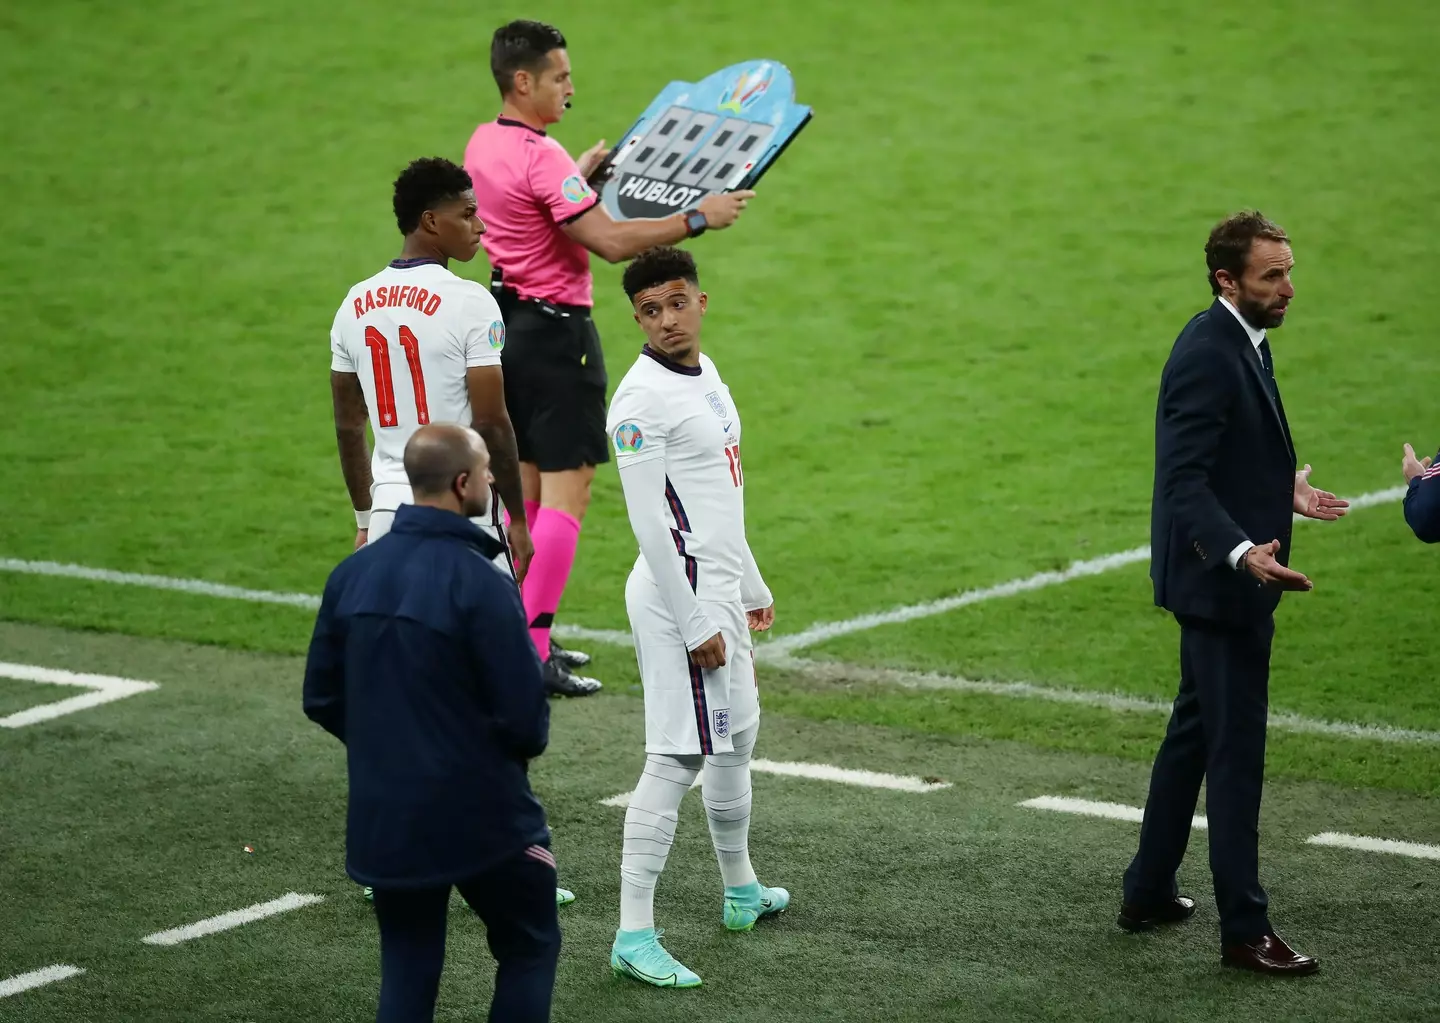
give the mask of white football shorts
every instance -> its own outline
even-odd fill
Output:
[[[626,601],[644,694],[647,754],[690,755],[733,752],[732,735],[758,725],[759,707],[752,642],[741,603],[700,602],[704,613],[723,635],[726,647],[726,665],[714,670],[700,669],[692,664],[678,628],[656,584],[638,571],[632,571],[626,584]]]

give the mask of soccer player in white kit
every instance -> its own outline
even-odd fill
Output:
[[[356,515],[356,549],[388,533],[396,507],[413,499],[403,464],[404,447],[419,427],[431,422],[474,426],[492,453],[492,472],[500,501],[492,501],[489,517],[476,523],[506,543],[498,505],[502,502],[511,515],[507,555],[496,559],[517,578],[523,578],[532,550],[526,525],[514,431],[504,401],[501,355],[506,329],[496,301],[483,285],[457,276],[447,268],[450,259],[468,263],[479,250],[485,227],[476,215],[476,204],[468,172],[446,159],[430,158],[413,161],[394,183],[393,211],[404,240],[401,255],[378,273],[352,287],[337,312],[331,331],[331,385],[340,462]],[[374,437],[373,455],[366,450],[365,427],[367,417]]]
[[[644,771],[627,807],[621,871],[621,918],[610,958],[613,971],[659,987],[696,987],[702,981],[660,945],[653,917],[653,892],[672,844],[681,800],[703,769],[702,794],[724,887],[723,922],[729,930],[749,931],[759,919],[785,911],[791,898],[784,889],[761,886],[749,861],[748,833],[751,804],[750,761],[760,721],[750,630],[765,631],[774,621],[773,601],[745,538],[741,424],[730,393],[710,359],[700,351],[700,329],[708,298],[700,289],[693,256],[680,249],[659,246],[642,253],[624,270],[623,285],[648,342],[614,394],[607,419],[629,517],[641,551],[626,586],[626,600],[644,693],[647,756]]]
[[[505,403],[501,357],[506,329],[496,301],[484,286],[451,273],[447,261],[469,262],[479,250],[485,226],[478,218],[471,179],[465,169],[440,157],[414,160],[394,182],[394,213],[405,242],[400,256],[377,274],[352,287],[336,314],[331,332],[331,387],[340,462],[357,520],[356,550],[388,533],[397,507],[414,499],[402,459],[408,439],[426,423],[452,423],[475,428],[490,449],[494,491],[487,517],[472,521],[509,546],[495,563],[522,580],[533,550],[527,530],[515,436]],[[373,456],[367,449],[365,434],[367,417],[374,437]],[[500,517],[500,502],[510,514],[509,537]],[[557,889],[557,902],[573,902],[573,892]]]

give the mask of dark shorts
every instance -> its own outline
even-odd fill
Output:
[[[605,463],[610,459],[608,439],[605,431],[607,375],[598,331],[587,310],[570,307],[568,316],[550,315],[533,304],[520,302],[506,310],[506,341],[502,356],[506,402],[515,430],[520,461],[535,464],[541,472],[556,472]]]

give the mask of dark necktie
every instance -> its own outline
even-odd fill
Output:
[[[1278,385],[1276,381],[1270,347],[1267,338],[1262,338],[1258,346],[1258,350],[1266,373],[1269,388],[1272,398],[1279,403]]]

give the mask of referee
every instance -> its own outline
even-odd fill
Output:
[[[464,164],[474,184],[479,216],[488,227],[482,241],[490,261],[508,331],[502,359],[506,403],[515,428],[527,518],[535,553],[521,591],[526,616],[549,692],[575,696],[595,692],[601,683],[572,672],[589,661],[588,655],[563,649],[550,638],[551,626],[572,566],[597,464],[610,460],[605,425],[607,377],[599,336],[592,318],[591,252],[615,264],[652,246],[672,243],[733,224],[754,193],[746,190],[707,196],[698,207],[663,218],[616,222],[586,181],[608,156],[603,140],[575,161],[545,130],[560,121],[574,93],[565,37],[551,25],[520,19],[497,29],[491,43],[491,70],[503,99],[500,117],[477,126],[467,146]]]

